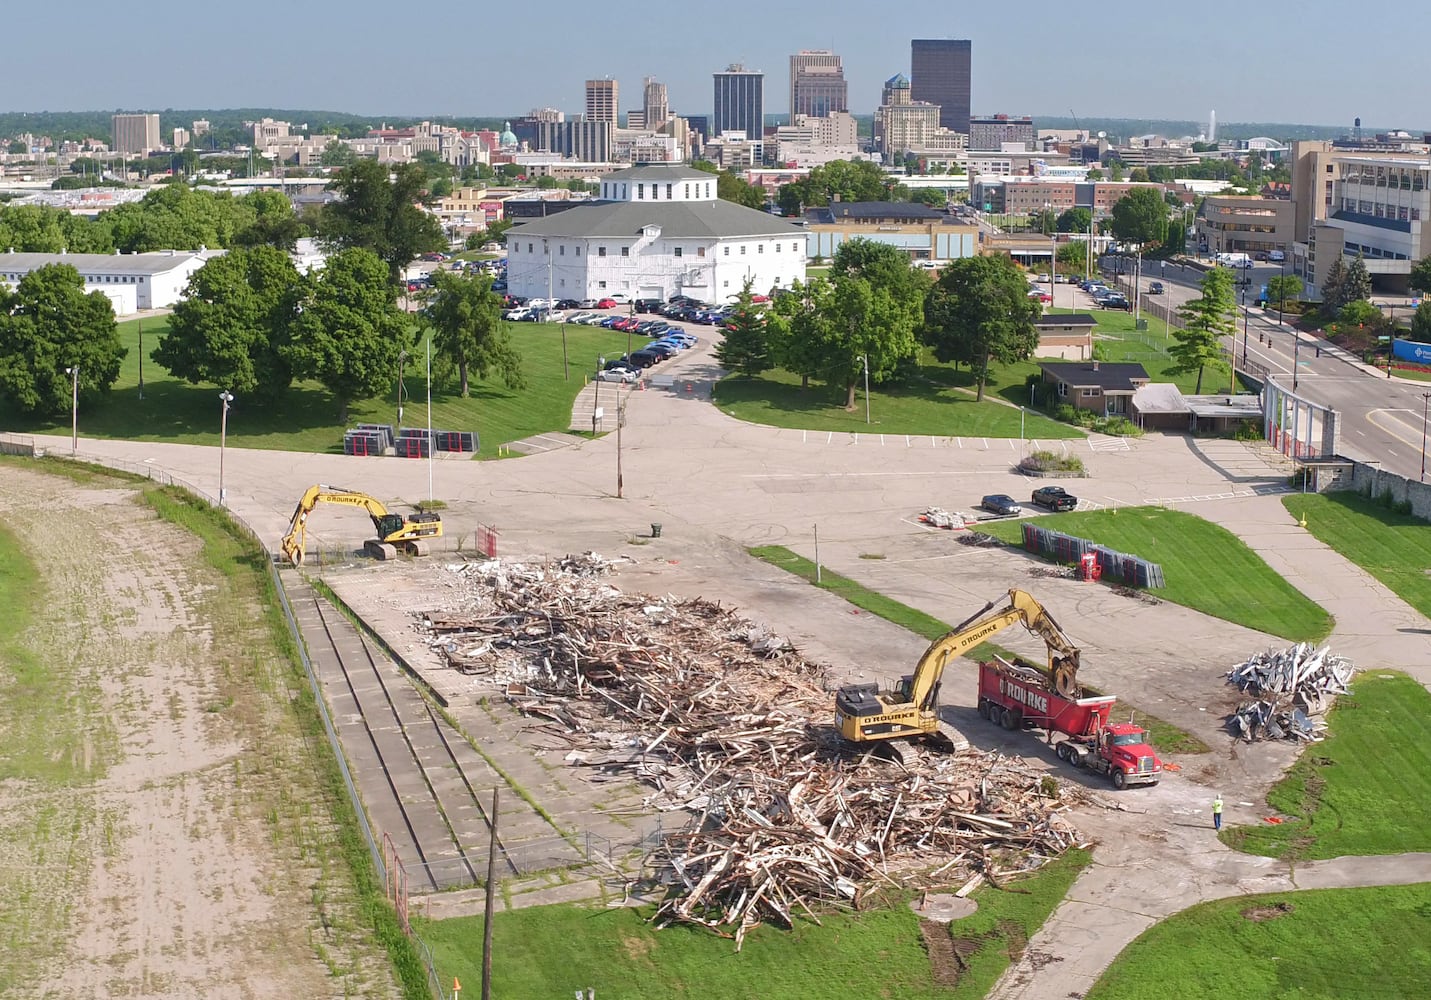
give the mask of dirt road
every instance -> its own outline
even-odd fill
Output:
[[[253,611],[251,575],[218,573],[204,560],[198,538],[160,519],[134,488],[103,478],[48,476],[7,462],[0,477],[0,519],[38,570],[41,598],[0,673],[0,761],[0,893],[8,902],[0,911],[0,994],[26,997],[389,996],[396,994],[383,952],[355,922],[352,877],[332,850],[333,826],[318,785],[312,747],[304,741],[290,704],[287,670],[264,620]]]

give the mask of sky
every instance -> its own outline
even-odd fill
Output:
[[[735,61],[764,72],[767,113],[788,111],[788,56],[801,49],[832,49],[843,58],[852,112],[870,113],[878,103],[882,80],[909,69],[909,40],[914,37],[973,40],[973,113],[1205,121],[1213,109],[1219,121],[1346,125],[1359,115],[1367,126],[1431,127],[1415,40],[1431,34],[1431,3],[1394,0],[1393,36],[1353,36],[1344,48],[1333,26],[1358,20],[1357,8],[1322,0],[1282,3],[1212,0],[1170,6],[1033,0],[975,5],[820,2],[629,3],[625,0],[407,6],[370,0],[297,0],[275,5],[201,3],[139,6],[71,0],[60,9],[27,2],[0,16],[0,111],[143,110],[266,107],[339,111],[363,115],[515,116],[548,105],[574,114],[583,109],[584,79],[611,76],[619,81],[621,110],[639,108],[642,78],[649,75],[667,84],[674,112],[703,115],[712,109],[712,73]]]

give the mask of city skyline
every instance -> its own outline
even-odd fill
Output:
[[[180,16],[159,19],[129,18],[91,0],[74,0],[66,15],[106,23],[105,31],[63,35],[59,65],[54,46],[15,45],[0,66],[0,111],[163,110],[167,108],[312,108],[365,115],[506,116],[548,106],[579,114],[586,80],[609,76],[626,81],[622,112],[639,109],[641,79],[651,75],[666,84],[674,114],[709,114],[711,75],[733,62],[766,72],[768,113],[787,114],[789,57],[803,49],[827,49],[842,57],[851,112],[868,115],[878,104],[880,83],[897,73],[911,74],[911,39],[970,39],[974,47],[971,113],[1204,121],[1211,107],[1224,122],[1264,121],[1349,126],[1354,118],[1382,127],[1431,127],[1422,108],[1420,75],[1414,59],[1385,60],[1374,80],[1338,71],[1320,55],[1325,27],[1334,10],[1328,0],[1309,0],[1292,19],[1279,9],[1250,8],[1223,0],[1147,15],[1102,18],[1045,0],[1031,0],[1020,8],[1019,55],[1012,58],[1010,26],[1002,10],[970,9],[930,23],[894,27],[865,4],[831,0],[815,28],[805,16],[742,0],[731,0],[718,24],[678,9],[657,24],[641,19],[596,19],[570,0],[511,11],[499,37],[470,39],[448,60],[448,48],[414,32],[410,45],[401,45],[403,25],[372,0],[306,5],[285,12],[282,31],[265,35],[260,58],[246,33],[233,31],[221,10],[187,7]],[[28,5],[6,15],[10,38],[39,40],[54,32],[53,12]],[[1431,9],[1408,9],[1400,16],[1398,35],[1416,37],[1431,26]],[[372,73],[372,27],[383,23],[383,73]],[[1063,42],[1080,29],[1087,43],[1075,52]],[[580,42],[560,41],[578,23]],[[1059,45],[1035,45],[1041,31]],[[688,41],[700,37],[695,59]]]

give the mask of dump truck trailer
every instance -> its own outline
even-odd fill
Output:
[[[1060,760],[1107,775],[1115,787],[1157,784],[1163,771],[1162,763],[1147,741],[1147,732],[1135,725],[1110,722],[1110,717],[1117,700],[1115,696],[1071,697],[1062,696],[1046,673],[1033,666],[1013,663],[996,656],[993,661],[979,663],[978,710],[981,716],[1009,730],[1044,729]]]

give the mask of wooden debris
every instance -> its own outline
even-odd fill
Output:
[[[421,615],[420,628],[438,640],[461,635],[461,646],[448,660],[459,670],[489,674],[518,710],[543,723],[543,731],[560,745],[564,760],[595,780],[634,779],[648,787],[647,807],[689,814],[685,830],[667,835],[646,859],[646,868],[667,891],[654,916],[658,923],[696,923],[735,940],[737,950],[752,927],[768,922],[784,926],[824,905],[857,907],[865,894],[883,887],[968,886],[975,873],[990,879],[1027,870],[1067,849],[1079,840],[1063,813],[1076,788],[1061,785],[1059,800],[1042,795],[1039,772],[1017,759],[971,749],[950,755],[906,752],[903,766],[842,750],[833,725],[833,702],[824,667],[805,660],[790,643],[713,602],[624,594],[604,580],[606,561],[591,555],[540,564],[476,563],[459,568],[471,597],[471,612]]]

